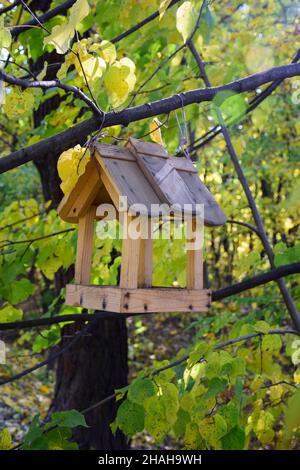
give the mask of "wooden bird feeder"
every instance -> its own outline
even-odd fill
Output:
[[[58,209],[60,217],[67,222],[78,224],[78,235],[75,271],[75,284],[66,285],[66,304],[73,306],[77,306],[110,312],[131,313],[206,311],[209,307],[211,294],[209,290],[203,288],[203,247],[187,251],[187,277],[186,288],[152,286],[152,264],[153,240],[149,232],[147,238],[132,239],[129,235],[123,238],[120,282],[118,286],[100,286],[90,285],[94,224],[95,220],[101,220],[104,211],[99,211],[100,204],[112,203],[118,212],[120,222],[125,216],[131,221],[136,215],[136,211],[132,211],[132,206],[142,204],[149,210],[147,219],[159,216],[151,211],[153,205],[169,204],[189,205],[192,227],[196,226],[196,205],[204,204],[204,225],[217,226],[226,223],[225,215],[209,191],[201,181],[192,162],[186,158],[169,156],[164,148],[160,145],[130,138],[125,147],[95,143],[92,157],[88,163],[84,172],[71,192],[63,198]],[[120,196],[127,196],[129,210],[124,214],[120,213],[119,201]]]

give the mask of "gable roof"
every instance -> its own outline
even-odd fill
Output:
[[[153,204],[159,205],[164,204],[180,206],[191,214],[197,214],[197,204],[204,204],[204,221],[206,225],[212,226],[223,225],[226,221],[226,217],[212,195],[200,179],[192,162],[184,157],[175,157],[169,156],[166,150],[161,145],[130,138],[125,147],[98,143],[94,144],[93,156],[87,165],[85,172],[78,180],[72,191],[64,197],[59,206],[58,211],[61,218],[69,222],[77,223],[91,204],[96,205],[103,203],[111,202],[118,208],[118,196],[127,196],[128,207],[138,205],[144,205],[149,213]]]

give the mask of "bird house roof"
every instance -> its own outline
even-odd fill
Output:
[[[199,205],[204,204],[204,224],[211,226],[223,225],[226,221],[226,217],[210,192],[201,181],[192,162],[184,157],[177,157],[169,156],[165,148],[157,144],[130,138],[125,147],[95,143],[92,157],[85,169],[85,173],[81,175],[72,191],[62,199],[58,209],[59,214],[63,220],[76,224],[92,204],[98,206],[103,203],[113,203],[118,210],[120,196],[126,196],[129,209],[129,212],[142,212],[141,207],[145,208],[148,214],[155,216],[155,206],[165,204],[179,209],[180,207],[190,214],[199,213]]]

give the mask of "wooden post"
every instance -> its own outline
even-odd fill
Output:
[[[129,237],[129,224],[133,221],[134,217],[126,213],[124,217],[123,230],[122,257],[121,266],[120,287],[129,288],[137,288],[138,284],[139,265],[140,253],[141,242],[141,238],[133,239]]]
[[[78,230],[77,249],[75,269],[75,284],[89,285],[90,279],[92,257],[93,242],[94,222],[96,211],[96,206],[91,206],[83,217],[79,218]]]
[[[200,247],[195,247],[198,249],[187,249],[187,289],[203,289],[203,251],[202,242]],[[192,219],[187,221],[187,242],[193,243],[197,237],[201,241],[203,241],[203,226],[201,222],[197,221],[194,216]]]
[[[152,287],[152,270],[153,254],[153,250],[152,229],[151,218],[145,219],[146,226],[144,235],[148,238],[142,238],[140,245],[139,267],[138,280],[138,287]]]

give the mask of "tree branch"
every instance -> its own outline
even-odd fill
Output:
[[[90,323],[81,330],[77,332],[72,340],[68,342],[66,346],[62,348],[57,352],[53,354],[47,359],[27,369],[26,369],[19,373],[12,376],[7,379],[0,380],[0,386],[10,383],[19,379],[31,373],[52,362],[60,356],[69,350],[78,340],[80,338],[85,334],[86,334],[91,327],[93,323]]]
[[[110,42],[115,43],[119,42],[121,40],[126,37],[135,32],[159,16],[159,11],[157,11],[152,14],[126,31],[115,37],[110,40]],[[167,8],[167,10],[173,6],[181,0],[173,0]]]
[[[69,0],[64,3],[60,5],[55,8],[36,18],[34,18],[23,25],[17,26],[11,30],[11,34],[13,38],[17,38],[18,35],[34,26],[45,23],[46,22],[56,16],[65,14],[68,10],[76,1],[77,0]]]
[[[237,118],[240,119],[251,112],[262,102],[269,96],[272,94],[275,89],[283,83],[283,80],[277,80],[265,88],[260,94],[256,96],[250,101],[248,106],[245,112],[241,113]],[[206,145],[218,135],[222,132],[221,126],[217,125],[211,129],[203,135],[194,141],[192,146],[188,147],[190,152],[194,152],[199,149]],[[300,48],[293,58],[291,63],[297,63],[300,59]],[[227,126],[230,126],[230,123],[225,122]],[[234,122],[236,123],[236,119]]]
[[[72,228],[68,228],[63,230],[44,235],[34,238],[30,239],[18,240],[4,240],[1,242],[0,249],[2,249],[8,246],[11,246],[21,244],[27,244],[27,243],[31,244],[37,241],[38,241],[50,238],[64,233],[68,233],[73,231],[76,229]]]
[[[59,88],[67,92],[71,92],[86,103],[96,116],[103,116],[103,113],[98,107],[82,90],[75,86],[69,85],[63,83],[57,79],[53,80],[33,80],[31,81],[13,76],[6,73],[4,70],[0,70],[0,79],[7,83],[24,89],[29,88],[37,88],[46,89],[55,88]]]
[[[241,93],[254,90],[263,84],[300,75],[300,64],[290,64],[272,68],[263,72],[248,76],[225,85],[203,89],[196,89],[174,95],[164,99],[122,110],[118,112],[111,112],[106,114],[102,128],[120,124],[126,126],[133,122],[162,114],[167,114],[174,110],[178,109],[191,104],[212,101],[217,94],[222,91],[232,91],[237,93]],[[97,130],[101,123],[101,119],[97,117],[93,117],[78,124],[62,132],[30,146],[26,148],[12,153],[0,159],[0,174],[30,161],[40,158],[41,154],[50,153],[57,154],[81,142],[85,141],[88,134]]]
[[[285,276],[293,274],[300,273],[300,262],[290,264],[281,266],[265,273],[260,274],[249,279],[225,288],[212,292],[212,302],[219,301],[223,299],[265,284]],[[84,313],[78,314],[74,314],[58,315],[53,317],[34,319],[36,320],[26,320],[8,323],[0,323],[0,331],[16,329],[31,328],[39,326],[46,326],[65,322],[74,321],[83,322],[90,321],[94,319],[113,318],[123,318],[140,314],[120,314],[112,312],[102,311],[98,311],[93,314]],[[141,311],[140,315],[144,315],[145,313]]]
[[[21,0],[17,0],[15,1],[11,4],[7,6],[0,9],[0,15],[1,15],[10,11],[15,8],[15,7],[19,5],[20,1]]]

